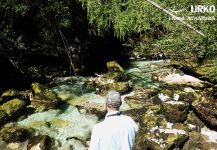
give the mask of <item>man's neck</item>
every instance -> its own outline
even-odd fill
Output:
[[[109,113],[118,112],[120,110],[116,109],[107,109],[108,114]]]

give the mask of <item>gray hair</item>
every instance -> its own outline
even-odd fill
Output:
[[[122,104],[121,97],[120,93],[116,91],[109,91],[106,96],[106,103],[107,105],[112,107],[115,108],[119,108],[121,105]]]

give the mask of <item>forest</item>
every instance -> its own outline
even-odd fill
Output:
[[[217,0],[178,0],[174,1],[168,0],[69,0],[0,0],[0,65],[1,69],[0,78],[0,127],[12,121],[23,124],[16,115],[8,118],[4,116],[10,107],[5,104],[19,103],[20,109],[27,106],[36,105],[34,111],[28,110],[24,118],[40,112],[46,112],[55,107],[61,108],[67,104],[66,110],[75,113],[71,107],[78,109],[80,114],[81,108],[91,112],[100,120],[104,112],[96,106],[88,106],[88,110],[82,100],[86,99],[85,94],[91,97],[102,99],[106,92],[112,89],[119,91],[122,95],[134,92],[134,96],[125,97],[129,108],[123,109],[124,113],[133,117],[141,127],[137,137],[135,149],[172,149],[176,148],[189,149],[195,134],[200,134],[195,131],[188,131],[188,135],[182,136],[180,142],[173,142],[168,144],[168,138],[165,147],[143,135],[151,129],[145,125],[151,120],[144,112],[153,111],[156,117],[155,124],[160,124],[159,119],[162,113],[168,122],[177,123],[179,128],[184,128],[189,122],[202,130],[206,127],[216,133],[217,121],[217,107],[214,101],[217,95]],[[163,102],[161,94],[171,97],[178,93],[180,99],[185,102],[185,107],[177,106],[178,110],[174,110]],[[78,149],[85,149],[89,144],[83,144],[91,138],[86,136],[71,138],[82,143]],[[50,141],[51,145],[58,149],[64,148],[51,142],[55,135],[45,134],[41,139]],[[48,128],[59,121],[54,119],[41,124]],[[28,134],[30,127],[41,134],[45,131],[37,131],[40,123],[28,125]],[[188,115],[178,120],[166,115],[169,111],[173,115]],[[45,100],[51,101],[48,106],[43,106],[40,110],[35,109]],[[9,133],[5,128],[11,128],[6,126],[0,130],[0,135],[3,140],[5,131]],[[140,99],[141,95],[145,99],[152,99],[154,104],[147,104],[147,101]],[[207,149],[207,141],[202,141],[202,147],[196,148]],[[25,103],[17,101],[11,102],[13,98],[24,99]],[[38,98],[43,100],[40,104],[32,101]],[[0,149],[5,147],[4,139],[0,144]],[[160,105],[155,101],[156,97],[162,101]],[[217,138],[212,146],[217,149]],[[192,88],[191,92],[186,92],[186,88]],[[195,118],[190,121],[188,119],[190,115]],[[171,137],[178,141],[181,137]],[[62,89],[65,83],[68,89]],[[110,83],[110,80],[117,82],[116,84]],[[149,109],[149,105],[154,106]],[[24,115],[20,113],[19,117]],[[192,120],[198,123],[192,123]],[[92,127],[91,123],[87,124]],[[177,79],[176,83],[172,84]],[[140,146],[147,145],[147,147]]]

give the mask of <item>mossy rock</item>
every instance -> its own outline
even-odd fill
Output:
[[[202,134],[195,131],[189,133],[189,138],[188,140],[183,147],[183,150],[196,150],[196,149],[200,150],[198,149],[203,150],[211,150],[211,149],[215,150],[217,147],[217,143],[215,142],[207,141],[206,138],[204,138]]]
[[[104,73],[104,78],[111,79],[118,82],[123,82],[129,80],[129,77],[123,72],[109,72],[105,74]]]
[[[196,126],[195,130],[200,131],[200,130],[204,125],[204,123],[195,115],[193,111],[190,111],[187,118],[186,122],[187,124],[191,124],[195,126]]]
[[[0,111],[0,126],[4,124],[8,121],[9,117],[7,113],[5,112],[7,111],[1,110]]]
[[[101,93],[105,94],[108,92],[106,91],[114,90],[120,92],[122,94],[126,93],[132,88],[130,87],[128,82],[115,82],[113,83],[109,83],[104,85],[99,89],[101,89]]]
[[[30,139],[28,143],[27,148],[28,150],[35,149],[39,147],[40,149],[41,150],[55,150],[56,148],[54,147],[55,143],[54,145],[54,140],[50,137],[46,135],[40,135],[36,136]]]
[[[211,127],[216,128],[217,126],[217,104],[215,99],[209,95],[207,95],[203,93],[199,99],[194,101],[193,103],[192,101],[192,107],[197,117],[207,125]]]
[[[109,72],[124,72],[124,69],[115,61],[110,61],[106,63],[106,66]]]
[[[147,136],[149,136],[146,131],[142,130],[139,130],[135,140],[134,149],[137,150],[162,150],[162,148],[159,143],[155,142],[149,139],[154,138],[152,137],[147,138]]]
[[[13,99],[16,98],[21,99],[27,101],[29,101],[29,95],[28,97],[29,91],[18,91],[14,89],[10,89],[8,90],[7,90],[4,92],[3,93],[0,100],[0,104],[1,104],[8,101]]]
[[[176,123],[181,123],[185,121],[187,117],[189,110],[189,104],[184,102],[179,102],[169,101],[167,102],[163,102],[162,105],[162,111],[164,116],[166,117],[167,121],[175,123],[178,122]]]
[[[157,96],[158,92],[158,90],[154,89],[147,89],[139,88],[141,89],[137,89],[133,91],[135,93],[131,96],[128,96],[124,99],[127,104],[132,108],[136,108],[139,109],[137,108],[147,107],[152,105],[156,102],[155,99],[156,99],[155,96]]]
[[[188,135],[182,134],[177,134],[169,133],[167,136],[166,140],[165,141],[166,145],[165,143],[166,146],[165,149],[171,149],[178,148],[182,148],[184,144],[185,144],[189,137]]]
[[[33,93],[34,94],[40,94],[46,90],[48,89],[43,85],[39,83],[32,83],[31,86]]]
[[[26,129],[19,127],[6,127],[4,128],[0,131],[0,134],[3,141],[10,143],[13,142],[20,142],[24,141],[27,138],[28,132]]]
[[[182,147],[188,139],[188,135],[184,134],[163,133],[159,133],[158,131],[151,133],[148,131],[144,130],[140,130],[137,135],[135,141],[135,150],[163,150],[178,149],[182,148]]]
[[[0,103],[3,103],[7,101],[12,99],[17,98],[20,96],[19,92],[13,89],[10,89],[4,92],[3,93],[1,97],[2,98],[2,102],[1,100]]]
[[[26,102],[22,100],[18,99],[14,99],[12,100],[11,100],[7,102],[0,106],[0,110],[2,110],[6,112],[9,117],[12,117],[20,115],[21,111],[26,108]]]
[[[156,106],[150,106],[146,112],[146,113],[143,114],[142,119],[142,126],[144,126],[146,128],[151,129],[157,126],[160,126],[165,127],[167,123],[166,119],[165,118],[161,113],[160,115],[161,109],[159,105],[154,105]]]
[[[47,87],[41,84],[37,83],[32,83],[32,86],[31,84],[33,95],[31,101],[31,105],[36,109],[39,111],[43,111],[47,109],[53,109],[57,107],[60,102],[60,100],[55,93],[51,92]]]

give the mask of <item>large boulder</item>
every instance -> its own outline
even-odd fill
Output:
[[[189,111],[189,113],[185,122],[184,123],[189,125],[191,128],[191,130],[196,131],[200,131],[201,129],[204,125],[204,123],[195,115],[193,111]]]
[[[163,102],[162,105],[162,110],[164,115],[169,122],[184,122],[186,119],[188,114],[189,108],[189,104],[184,102],[168,101],[167,102]]]
[[[0,135],[3,141],[10,143],[13,142],[20,142],[24,141],[27,137],[27,135],[28,133],[26,129],[19,127],[5,127],[0,131]]]
[[[217,105],[216,100],[209,91],[204,91],[203,93],[202,91],[201,97],[200,97],[192,103],[192,107],[197,116],[207,125],[211,127],[217,128]]]
[[[124,72],[124,69],[115,61],[110,61],[106,63],[106,66],[109,72]]]
[[[126,103],[131,107],[129,108],[136,109],[141,108],[145,106],[148,106],[153,105],[154,101],[155,103],[155,96],[156,96],[158,92],[159,91],[155,89],[151,89],[139,88],[140,89],[135,89],[132,93],[131,95],[125,97],[124,99]]]
[[[97,75],[97,77],[93,77],[87,80],[85,84],[88,85],[94,86],[99,94],[104,95],[109,91],[111,90],[115,90],[123,94],[129,91],[131,87],[130,86],[128,82],[128,77],[125,73],[123,69],[117,62],[113,61],[111,62],[109,62],[105,65],[107,65],[108,72],[104,74],[100,75]]]
[[[217,147],[217,142],[214,141],[209,139],[209,137],[208,137],[202,133],[201,133],[194,131],[190,133],[189,134],[189,138],[188,140],[183,147],[183,150],[193,150],[197,149],[206,150],[211,150],[211,149],[215,150]]]
[[[210,86],[208,83],[198,79],[194,77],[189,75],[174,74],[170,74],[166,76],[163,78],[159,80],[163,82],[164,82],[170,85],[178,84],[179,85],[189,86],[198,88],[202,88]]]
[[[162,114],[162,110],[161,105],[153,105],[148,107],[147,106],[147,111],[139,115],[141,116],[139,120],[140,128],[135,141],[135,149],[138,150],[149,150],[147,149],[155,150],[168,149],[181,148],[187,140],[188,138],[188,128],[184,126],[172,123],[167,121],[166,117]]]
[[[14,99],[12,100],[11,100],[7,102],[0,106],[0,110],[5,111],[6,113],[10,118],[21,115],[23,113],[21,113],[26,107],[27,106],[25,101],[18,99]]]
[[[41,84],[37,83],[32,83],[31,88],[32,86],[32,95],[30,101],[31,99],[31,105],[36,109],[39,111],[42,111],[48,109],[56,108],[58,105],[60,101],[56,94],[52,92],[45,86]]]

